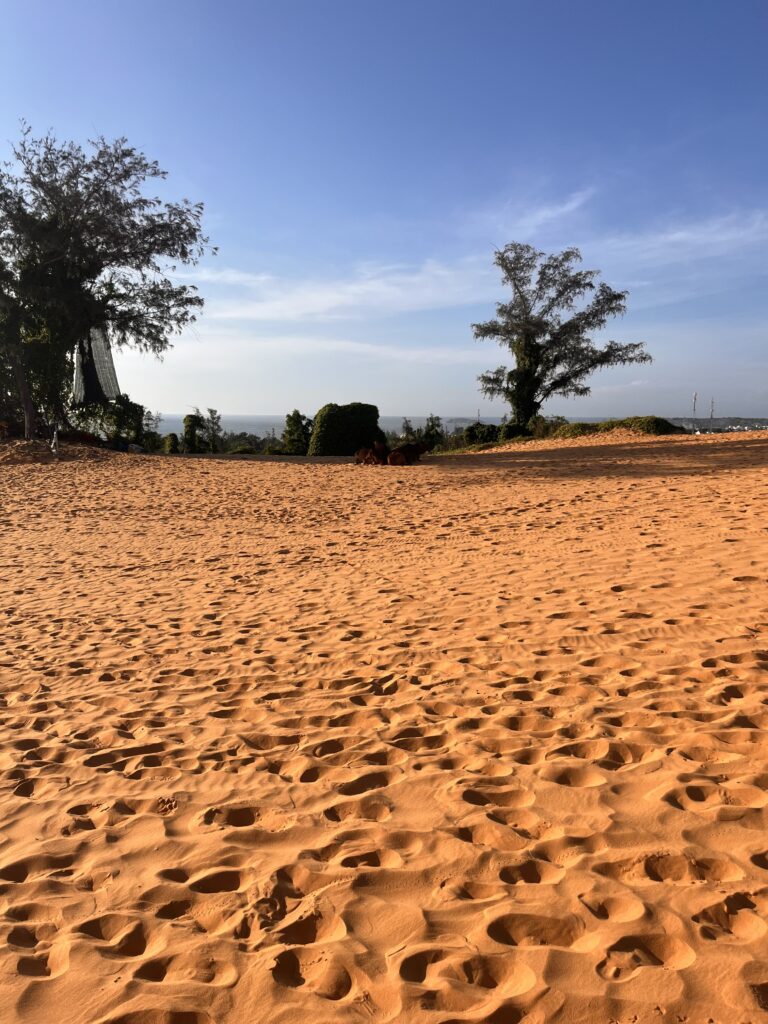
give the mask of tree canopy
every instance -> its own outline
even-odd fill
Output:
[[[122,138],[109,142],[103,136],[89,143],[87,149],[73,142],[59,143],[51,133],[35,138],[27,125],[12,150],[14,162],[0,167],[0,365],[0,380],[14,379],[28,434],[48,403],[52,416],[66,418],[66,394],[74,350],[93,327],[103,329],[114,345],[130,345],[159,355],[169,347],[172,335],[194,321],[203,302],[193,285],[176,283],[171,277],[177,265],[194,265],[210,247],[202,231],[202,204],[183,199],[174,203],[144,194],[146,183],[166,179],[166,172]]]
[[[527,244],[512,242],[496,252],[494,262],[502,272],[502,281],[513,289],[511,301],[497,304],[496,319],[471,325],[475,339],[493,339],[510,350],[515,360],[514,368],[500,367],[482,374],[479,379],[482,392],[489,398],[501,397],[511,405],[513,426],[521,433],[527,432],[529,422],[539,411],[543,403],[553,396],[586,396],[591,392],[586,380],[594,371],[606,367],[652,361],[643,344],[608,341],[599,347],[591,335],[603,327],[609,319],[625,312],[628,292],[615,290],[603,282],[596,283],[599,271],[577,269],[582,256],[576,247],[548,256]]]
[[[313,421],[302,414],[297,408],[290,413],[286,417],[285,425],[282,435],[282,442],[286,453],[292,455],[307,455],[313,428]]]

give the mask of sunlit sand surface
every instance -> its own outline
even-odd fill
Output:
[[[759,1024],[768,1007],[768,434],[643,440],[615,436],[517,446],[499,454],[432,459],[412,469],[120,456],[43,465],[6,458],[0,465],[1,713],[0,978],[3,1021],[42,1024],[330,1024],[336,1022],[595,1024]]]

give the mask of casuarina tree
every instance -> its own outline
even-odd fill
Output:
[[[502,273],[502,281],[513,289],[511,301],[497,304],[496,319],[472,325],[475,339],[492,339],[509,349],[515,360],[514,368],[501,366],[478,377],[483,394],[490,398],[502,397],[512,408],[511,424],[519,433],[527,432],[529,422],[547,400],[555,396],[584,396],[591,393],[587,381],[594,371],[606,367],[652,361],[642,343],[621,343],[610,340],[599,346],[592,338],[612,317],[625,313],[627,292],[614,290],[603,282],[596,283],[599,271],[577,269],[582,256],[576,247],[548,256],[527,244],[512,242],[496,252],[494,262]]]
[[[42,380],[47,396],[60,394],[62,381],[71,372],[72,354],[94,328],[104,332],[115,345],[130,345],[159,355],[170,346],[170,336],[194,321],[203,302],[192,285],[177,283],[172,277],[176,265],[195,264],[209,247],[201,228],[202,206],[185,199],[171,203],[145,193],[146,183],[166,178],[166,172],[123,139],[97,139],[84,148],[73,142],[61,143],[51,134],[36,139],[25,126],[20,141],[13,149],[14,164],[0,165],[0,362],[15,383],[28,437],[34,433],[41,392],[40,366],[49,377],[54,367],[62,380]]]

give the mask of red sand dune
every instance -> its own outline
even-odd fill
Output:
[[[643,440],[615,436],[511,446],[504,453],[426,460],[421,466],[364,471],[352,465],[120,456],[42,463],[0,448],[0,536],[3,824],[0,839],[2,1020],[66,1024],[328,1024],[338,1022],[589,1024],[757,1024],[768,1012],[768,435]]]

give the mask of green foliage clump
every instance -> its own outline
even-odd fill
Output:
[[[429,450],[442,446],[446,440],[446,433],[441,418],[434,414],[430,413],[426,420],[419,439],[427,445]]]
[[[556,430],[553,436],[559,438],[570,438],[608,432],[619,429],[630,430],[637,433],[659,436],[685,433],[684,428],[676,426],[662,418],[654,416],[636,416],[623,419],[608,420],[597,423],[568,423],[561,426]]]
[[[499,439],[499,426],[492,424],[485,424],[478,421],[466,427],[463,433],[463,440],[465,445],[486,444],[496,443]]]
[[[598,424],[594,423],[574,422],[572,423],[567,423],[559,427],[555,432],[553,436],[556,438],[562,438],[566,439],[580,437],[598,433]]]
[[[144,447],[145,451],[154,453],[161,450],[163,439],[159,432],[145,430],[143,433],[142,446]]]
[[[162,421],[162,416],[159,412],[153,413],[149,410],[145,408],[143,418],[143,431],[142,444],[145,450],[149,452],[158,452],[163,450],[163,438],[160,432],[159,428]]]
[[[409,417],[403,418],[400,432],[394,431],[385,432],[386,443],[391,447],[396,447],[404,443],[414,443],[423,442],[430,451],[445,447],[448,441],[448,434],[443,424],[440,416],[430,413],[427,417],[423,427],[414,427]]]
[[[105,438],[111,447],[124,450],[128,444],[143,445],[145,409],[141,404],[132,401],[127,394],[119,394],[115,400],[92,405],[74,412],[71,417],[77,428]]]
[[[528,435],[536,439],[544,439],[552,436],[562,427],[568,424],[567,418],[560,416],[546,417],[538,414],[528,421]]]
[[[302,415],[299,410],[295,409],[287,416],[282,438],[283,449],[286,454],[302,456],[307,454],[312,434],[313,426],[312,420]]]
[[[636,416],[618,420],[608,420],[599,424],[598,428],[601,432],[619,428],[628,429],[640,433],[658,436],[687,433],[684,428],[671,423],[666,419],[654,416]]]
[[[377,440],[384,440],[384,436],[378,425],[379,412],[376,406],[363,403],[352,403],[345,405],[330,403],[320,409],[315,418],[308,450],[309,456],[349,456],[362,447],[369,447]]]
[[[204,417],[197,410],[196,412],[185,416],[183,420],[183,428],[182,443],[184,452],[193,454],[198,453],[204,450],[204,439],[202,435],[205,425]]]
[[[200,429],[201,436],[200,443],[200,451],[215,453],[222,450],[222,437],[221,416],[216,409],[208,407],[206,416],[196,407],[194,413],[201,421],[202,425]]]
[[[163,438],[163,450],[165,454],[179,454],[180,448],[178,434],[171,432]]]
[[[226,454],[235,455],[252,455],[257,454],[257,450],[252,445],[239,445],[235,447],[227,450]]]
[[[260,451],[261,439],[258,435],[246,432],[234,432],[224,431],[222,435],[222,450],[226,453],[235,453],[238,448],[246,448],[251,449],[254,453]]]

